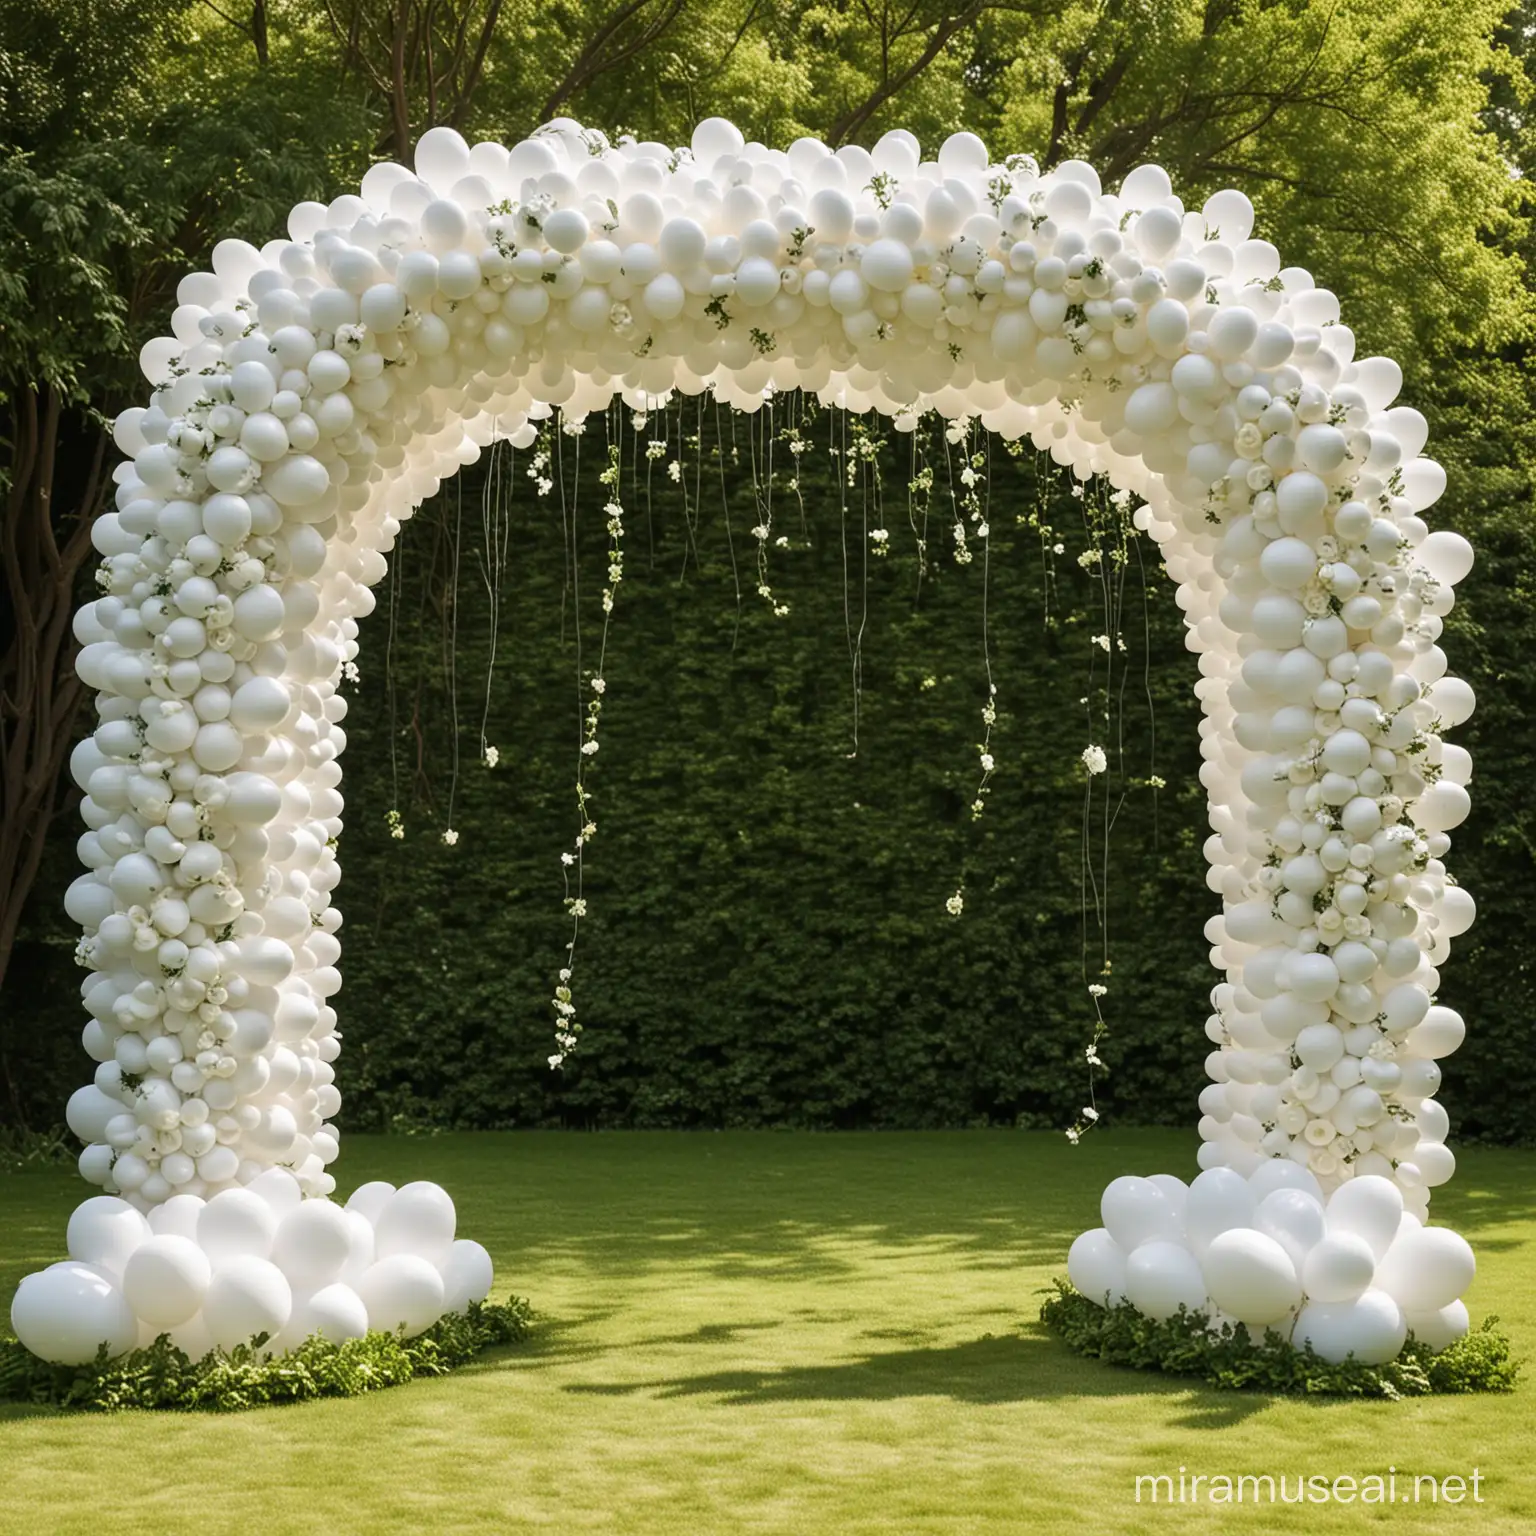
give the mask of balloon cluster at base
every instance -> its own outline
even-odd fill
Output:
[[[166,1335],[193,1360],[267,1336],[266,1353],[283,1354],[315,1335],[337,1343],[375,1331],[412,1335],[488,1296],[493,1278],[491,1259],[480,1243],[455,1237],[455,1208],[444,1190],[432,1183],[365,1183],[343,1206],[323,1197],[304,1198],[298,1182],[288,1170],[273,1168],[243,1186],[210,1197],[179,1194],[144,1213],[121,1198],[97,1195],[80,1205],[69,1220],[68,1259],[24,1278],[13,1301],[10,1321],[19,1341],[40,1357],[65,1365],[93,1361],[103,1343],[114,1356]]]
[[[1287,1159],[1274,1159],[1245,1177],[1228,1167],[1204,1171],[1189,1185],[1170,1175],[1118,1178],[1109,1185],[1100,1201],[1103,1226],[1079,1235],[1069,1252],[1069,1277],[1080,1292],[1103,1305],[1129,1304],[1151,1319],[1167,1319],[1182,1309],[1207,1316],[1211,1329],[1242,1322],[1257,1341],[1272,1332],[1333,1362],[1383,1363],[1397,1356],[1409,1335],[1437,1351],[1467,1334],[1470,1320],[1461,1296],[1476,1274],[1473,1252],[1464,1239],[1446,1228],[1426,1225],[1405,1203],[1401,1186],[1380,1175],[1366,1174],[1340,1185],[1327,1197],[1311,1172]]]
[[[86,827],[67,908],[82,927],[84,1046],[97,1068],[67,1107],[85,1178],[144,1213],[182,1196],[213,1201],[283,1167],[311,1198],[331,1193],[336,1153],[341,767],[347,701],[337,689],[403,519],[497,438],[527,446],[556,407],[570,426],[619,400],[638,413],[702,392],[748,413],[790,387],[911,431],[929,410],[1032,443],[1082,479],[1099,473],[1142,499],[1134,518],[1159,546],[1198,659],[1209,884],[1223,906],[1207,927],[1215,967],[1200,1162],[1245,1177],[1273,1159],[1307,1170],[1325,1194],[1363,1175],[1391,1180],[1415,1214],[1452,1171],[1436,1063],[1461,1042],[1462,1020],[1435,1002],[1440,967],[1476,910],[1444,866],[1452,829],[1468,814],[1469,754],[1445,739],[1474,706],[1437,642],[1472,553],[1463,538],[1423,521],[1446,484],[1391,359],[1359,356],[1335,296],[1254,233],[1252,204],[1232,189],[1186,208],[1159,167],[1144,164],[1109,191],[1082,161],[1040,168],[960,132],[929,157],[905,131],[834,152],[810,138],[775,151],[712,118],[681,148],[607,137],[561,118],[511,149],[433,128],[418,144],[414,167],[375,164],[357,193],[294,208],[286,239],[218,244],[210,271],[183,279],[169,334],[142,349],[151,402],[117,419],[116,505],[95,523],[99,594],[77,612],[78,672],[94,695],[98,724],[71,757]]]

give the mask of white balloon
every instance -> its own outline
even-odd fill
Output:
[[[1376,1175],[1364,1175],[1351,1179],[1332,1194],[1327,1205],[1327,1217],[1330,1233],[1352,1233],[1366,1240],[1377,1259],[1385,1255],[1397,1235],[1403,1211],[1403,1192],[1391,1179]]]
[[[24,1277],[16,1292],[10,1310],[11,1326],[18,1340],[35,1355],[57,1364],[80,1365],[92,1361],[103,1344],[112,1357],[135,1347],[138,1339],[138,1324],[124,1296],[104,1271],[85,1263],[65,1261]]]
[[[292,1292],[288,1282],[276,1265],[247,1253],[222,1260],[214,1270],[201,1313],[216,1346],[227,1350],[249,1342],[258,1334],[277,1335],[287,1322],[292,1309]]]
[[[1476,1259],[1464,1238],[1444,1227],[1404,1227],[1397,1235],[1378,1266],[1376,1284],[1405,1310],[1417,1313],[1437,1311],[1461,1297],[1476,1275]]]
[[[446,1260],[455,1236],[456,1215],[452,1200],[442,1188],[425,1180],[402,1186],[380,1210],[375,1223],[376,1252],[380,1260],[400,1253],[421,1256],[436,1266]]]
[[[1327,1234],[1326,1218],[1322,1201],[1302,1187],[1277,1188],[1264,1196],[1257,1207],[1256,1222],[1259,1230],[1275,1240],[1285,1251],[1300,1274],[1308,1254]]]
[[[1256,1203],[1245,1178],[1231,1168],[1217,1167],[1204,1171],[1190,1183],[1184,1223],[1190,1248],[1197,1258],[1202,1257],[1217,1236],[1234,1228],[1252,1227],[1256,1213]]]
[[[483,1302],[489,1295],[494,1279],[493,1265],[487,1250],[478,1242],[468,1239],[456,1239],[452,1245],[448,1257],[441,1267],[444,1283],[444,1313],[462,1313],[472,1302]]]
[[[277,1228],[277,1218],[270,1204],[248,1188],[222,1191],[207,1202],[198,1217],[197,1242],[217,1269],[237,1258],[250,1257],[265,1260],[270,1255]]]
[[[366,1308],[371,1329],[391,1333],[403,1330],[406,1337],[412,1337],[428,1328],[443,1314],[445,1297],[444,1277],[430,1261],[415,1254],[398,1252],[378,1260],[359,1278],[356,1289]]]
[[[71,1259],[96,1267],[114,1276],[120,1276],[131,1254],[152,1234],[143,1214],[123,1200],[109,1196],[96,1196],[83,1201],[70,1216],[67,1231],[67,1246]]]
[[[125,1299],[138,1317],[161,1331],[188,1322],[201,1308],[211,1280],[211,1268],[207,1257],[196,1243],[181,1235],[163,1234],[149,1236],[131,1255],[123,1271],[122,1288]]]
[[[1292,1338],[1297,1345],[1309,1344],[1321,1358],[1339,1364],[1352,1355],[1361,1363],[1378,1364],[1395,1358],[1406,1339],[1407,1325],[1395,1300],[1378,1289],[1370,1289],[1353,1301],[1338,1303],[1312,1302],[1303,1308],[1297,1319]]]
[[[1365,1238],[1349,1231],[1332,1233],[1313,1246],[1307,1254],[1301,1272],[1304,1291],[1310,1301],[1333,1303],[1354,1301],[1371,1286],[1376,1271],[1376,1254]]]
[[[316,1334],[334,1344],[361,1338],[368,1332],[368,1313],[362,1299],[350,1285],[335,1282],[296,1300],[282,1339],[285,1348],[291,1349]]]
[[[1085,1231],[1074,1240],[1069,1251],[1067,1264],[1069,1279],[1082,1295],[1100,1304],[1117,1305],[1126,1299],[1127,1258],[1106,1229],[1102,1227]]]
[[[1470,1321],[1467,1306],[1458,1299],[1435,1311],[1405,1312],[1405,1321],[1414,1338],[1437,1352],[1466,1336],[1470,1330]]]
[[[1292,1259],[1275,1239],[1250,1228],[1234,1228],[1215,1236],[1206,1247],[1201,1266],[1211,1299],[1225,1312],[1254,1328],[1279,1322],[1301,1304],[1302,1290]]]
[[[396,1192],[395,1186],[384,1181],[371,1181],[358,1187],[346,1202],[346,1209],[360,1214],[372,1225],[376,1225],[379,1216]]]
[[[1174,1316],[1182,1306],[1192,1312],[1204,1311],[1209,1303],[1205,1280],[1199,1263],[1181,1243],[1153,1239],[1139,1245],[1126,1261],[1125,1293],[1130,1303],[1147,1316],[1160,1320]]]
[[[339,1278],[351,1254],[351,1234],[343,1208],[323,1199],[305,1200],[284,1215],[278,1225],[271,1251],[272,1261],[279,1267],[297,1292],[308,1293],[321,1289]]]

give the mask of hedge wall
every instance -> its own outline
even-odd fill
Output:
[[[502,446],[447,487],[404,529],[348,691],[341,1083],[345,1128],[691,1126],[896,1127],[1069,1124],[1084,1101],[1091,981],[1108,986],[1100,1106],[1107,1118],[1187,1124],[1204,1074],[1208,915],[1193,679],[1171,586],[1100,486],[1078,499],[1047,457],[990,446],[979,470],[990,549],[959,565],[950,536],[962,449],[934,431],[867,449],[858,423],[780,400],[772,419],[720,417],[692,402],[636,434],[626,414],[547,441],[557,462],[531,476],[532,454]],[[1456,951],[1443,999],[1466,1010],[1473,1029],[1443,1091],[1463,1134],[1519,1135],[1516,1101],[1531,1075],[1508,1064],[1530,1012],[1524,929],[1507,897],[1528,878],[1530,855],[1519,793],[1484,794],[1482,780],[1529,763],[1519,691],[1490,699],[1505,657],[1498,616],[1523,599],[1529,535],[1494,531],[1449,642],[1486,702],[1466,740],[1479,761],[1475,817],[1453,853],[1453,869],[1491,910]],[[59,838],[8,983],[2,1050],[13,1111],[39,1124],[82,1078],[67,927],[55,904],[71,872],[70,834]],[[609,439],[622,445],[627,555],[607,652],[601,746],[589,778],[599,830],[586,853],[586,901],[573,988],[586,1034],[566,1068],[551,1073],[553,987],[569,934],[560,853],[572,843],[580,665],[592,674],[607,540],[598,475]],[[980,820],[971,815],[987,691],[983,614],[999,713],[989,745],[997,763]],[[1110,771],[1089,783],[1079,756],[1090,741],[1109,749]],[[757,594],[760,543],[774,602]],[[784,429],[798,425],[807,448],[796,460]],[[952,918],[944,902],[963,884],[964,914]],[[481,758],[481,712],[498,764]]]

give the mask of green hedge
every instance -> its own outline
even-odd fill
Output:
[[[627,567],[611,629],[600,753],[590,773],[600,831],[590,847],[575,1000],[587,1033],[567,1068],[551,1074],[553,985],[568,934],[559,853],[571,845],[578,718],[575,615],[590,670],[604,563],[603,421],[576,440],[560,439],[580,598],[573,598],[560,495],[536,496],[525,452],[481,460],[408,523],[364,636],[350,704],[343,859],[342,1122],[353,1129],[543,1126],[1066,1126],[1084,1101],[1091,980],[1108,984],[1101,1110],[1136,1123],[1186,1123],[1201,1084],[1210,973],[1202,930],[1217,901],[1205,886],[1194,664],[1153,545],[1136,540],[1118,594],[1127,653],[1114,652],[1112,721],[1103,723],[1105,582],[1081,563],[1090,524],[1117,520],[1098,489],[1079,502],[1045,456],[992,449],[985,480],[991,561],[952,559],[944,440],[925,437],[936,475],[922,588],[909,514],[910,440],[895,436],[851,490],[827,447],[849,430],[839,415],[808,421],[797,501],[784,442],[775,443],[768,576],[785,618],[757,595],[752,528],[764,513],[766,421],[712,414],[690,402],[665,424],[673,452],[685,432],[686,493],[624,440]],[[1466,740],[1478,761],[1474,816],[1451,859],[1485,913],[1448,968],[1444,999],[1468,1013],[1470,1041],[1446,1073],[1457,1135],[1521,1135],[1530,1068],[1510,1054],[1529,1018],[1532,987],[1516,893],[1529,887],[1528,742],[1519,678],[1530,678],[1529,529],[1511,494],[1489,526],[1447,644],[1484,699]],[[85,1074],[77,1043],[70,931],[55,907],[72,851],[60,836],[8,989],[21,1024],[3,1028],[5,1067],[21,1117],[45,1120]],[[1101,885],[1104,792],[1116,811],[1107,866],[1108,976],[1099,975],[1104,936],[1083,910],[1084,745],[1110,746],[1111,771],[1093,785],[1093,856]],[[971,820],[986,686],[981,639],[984,579],[999,716],[990,744],[998,765],[982,819]],[[494,770],[479,761],[479,723],[490,655],[487,529],[506,558],[486,739],[501,753]],[[857,755],[847,632],[865,618]],[[884,525],[892,553],[866,559],[865,529]],[[963,875],[965,914],[951,919],[943,905]],[[389,810],[400,810],[406,837],[388,835]]]

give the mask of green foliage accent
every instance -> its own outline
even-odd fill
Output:
[[[49,1364],[12,1338],[0,1342],[0,1400],[106,1412],[139,1409],[228,1412],[330,1397],[350,1397],[403,1384],[416,1377],[443,1376],[489,1349],[519,1342],[528,1334],[533,1315],[527,1301],[513,1296],[505,1302],[472,1303],[466,1311],[446,1316],[413,1339],[377,1331],[337,1345],[317,1335],[281,1357],[265,1359],[258,1353],[265,1336],[227,1352],[216,1349],[195,1363],[164,1334],[150,1345],[109,1360],[104,1347],[94,1362],[78,1367]]]
[[[1077,1353],[1116,1365],[1196,1377],[1215,1387],[1285,1395],[1399,1399],[1408,1397],[1514,1391],[1523,1363],[1512,1355],[1510,1341],[1492,1316],[1465,1337],[1437,1353],[1410,1336],[1398,1358],[1375,1366],[1350,1359],[1337,1364],[1323,1360],[1309,1345],[1298,1348],[1271,1329],[1257,1342],[1244,1324],[1225,1323],[1218,1332],[1211,1329],[1203,1316],[1183,1309],[1167,1320],[1152,1320],[1127,1302],[1109,1309],[1083,1296],[1060,1278],[1039,1311],[1042,1323]]]

